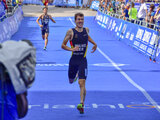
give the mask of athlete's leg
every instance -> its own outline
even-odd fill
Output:
[[[85,87],[83,97],[83,101],[85,101],[86,93],[86,89]]]
[[[86,96],[86,92],[85,83],[87,76],[88,72],[87,65],[87,59],[83,59],[82,58],[81,63],[79,67],[79,83],[80,89],[81,103],[85,103],[84,102]]]
[[[47,47],[48,41],[48,35],[50,34],[46,33],[45,34],[45,49]]]
[[[79,79],[79,83],[78,81],[80,89],[80,99],[81,97],[80,102],[81,103],[85,104],[84,103],[84,102],[86,94],[85,81],[85,79]]]
[[[70,85],[71,84],[77,80],[78,78],[78,66],[74,63],[76,63],[74,59],[72,58],[71,57],[69,64],[68,74],[69,80]]]
[[[45,40],[45,32],[46,31],[42,30],[41,29],[42,39]]]

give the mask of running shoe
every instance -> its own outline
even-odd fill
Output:
[[[45,47],[42,49],[47,50],[47,48]]]
[[[85,104],[81,103],[77,105],[77,109],[79,110],[80,114],[84,114],[84,105]]]

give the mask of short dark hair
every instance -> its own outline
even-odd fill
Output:
[[[84,17],[84,14],[82,13],[76,13],[75,16],[75,21],[77,18],[77,16]]]
[[[132,7],[134,7],[135,6],[134,2],[131,2]]]
[[[48,11],[48,8],[47,7],[43,7],[43,9],[41,10],[47,9]]]
[[[153,11],[155,7],[155,6],[156,5],[152,4],[151,3],[150,8],[152,8]]]

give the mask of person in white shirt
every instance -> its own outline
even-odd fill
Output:
[[[142,21],[145,20],[147,20],[147,15],[148,11],[147,10],[147,6],[145,2],[145,0],[141,0],[141,5],[137,15],[138,19]]]
[[[160,33],[160,4],[156,11],[154,18],[156,22],[157,27],[156,25],[156,27],[157,31],[158,29]]]

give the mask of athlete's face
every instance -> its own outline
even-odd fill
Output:
[[[47,11],[46,7],[43,11],[44,14],[47,14],[48,9]]]
[[[75,21],[76,25],[78,28],[82,28],[84,23],[84,17],[78,16],[77,17]]]

